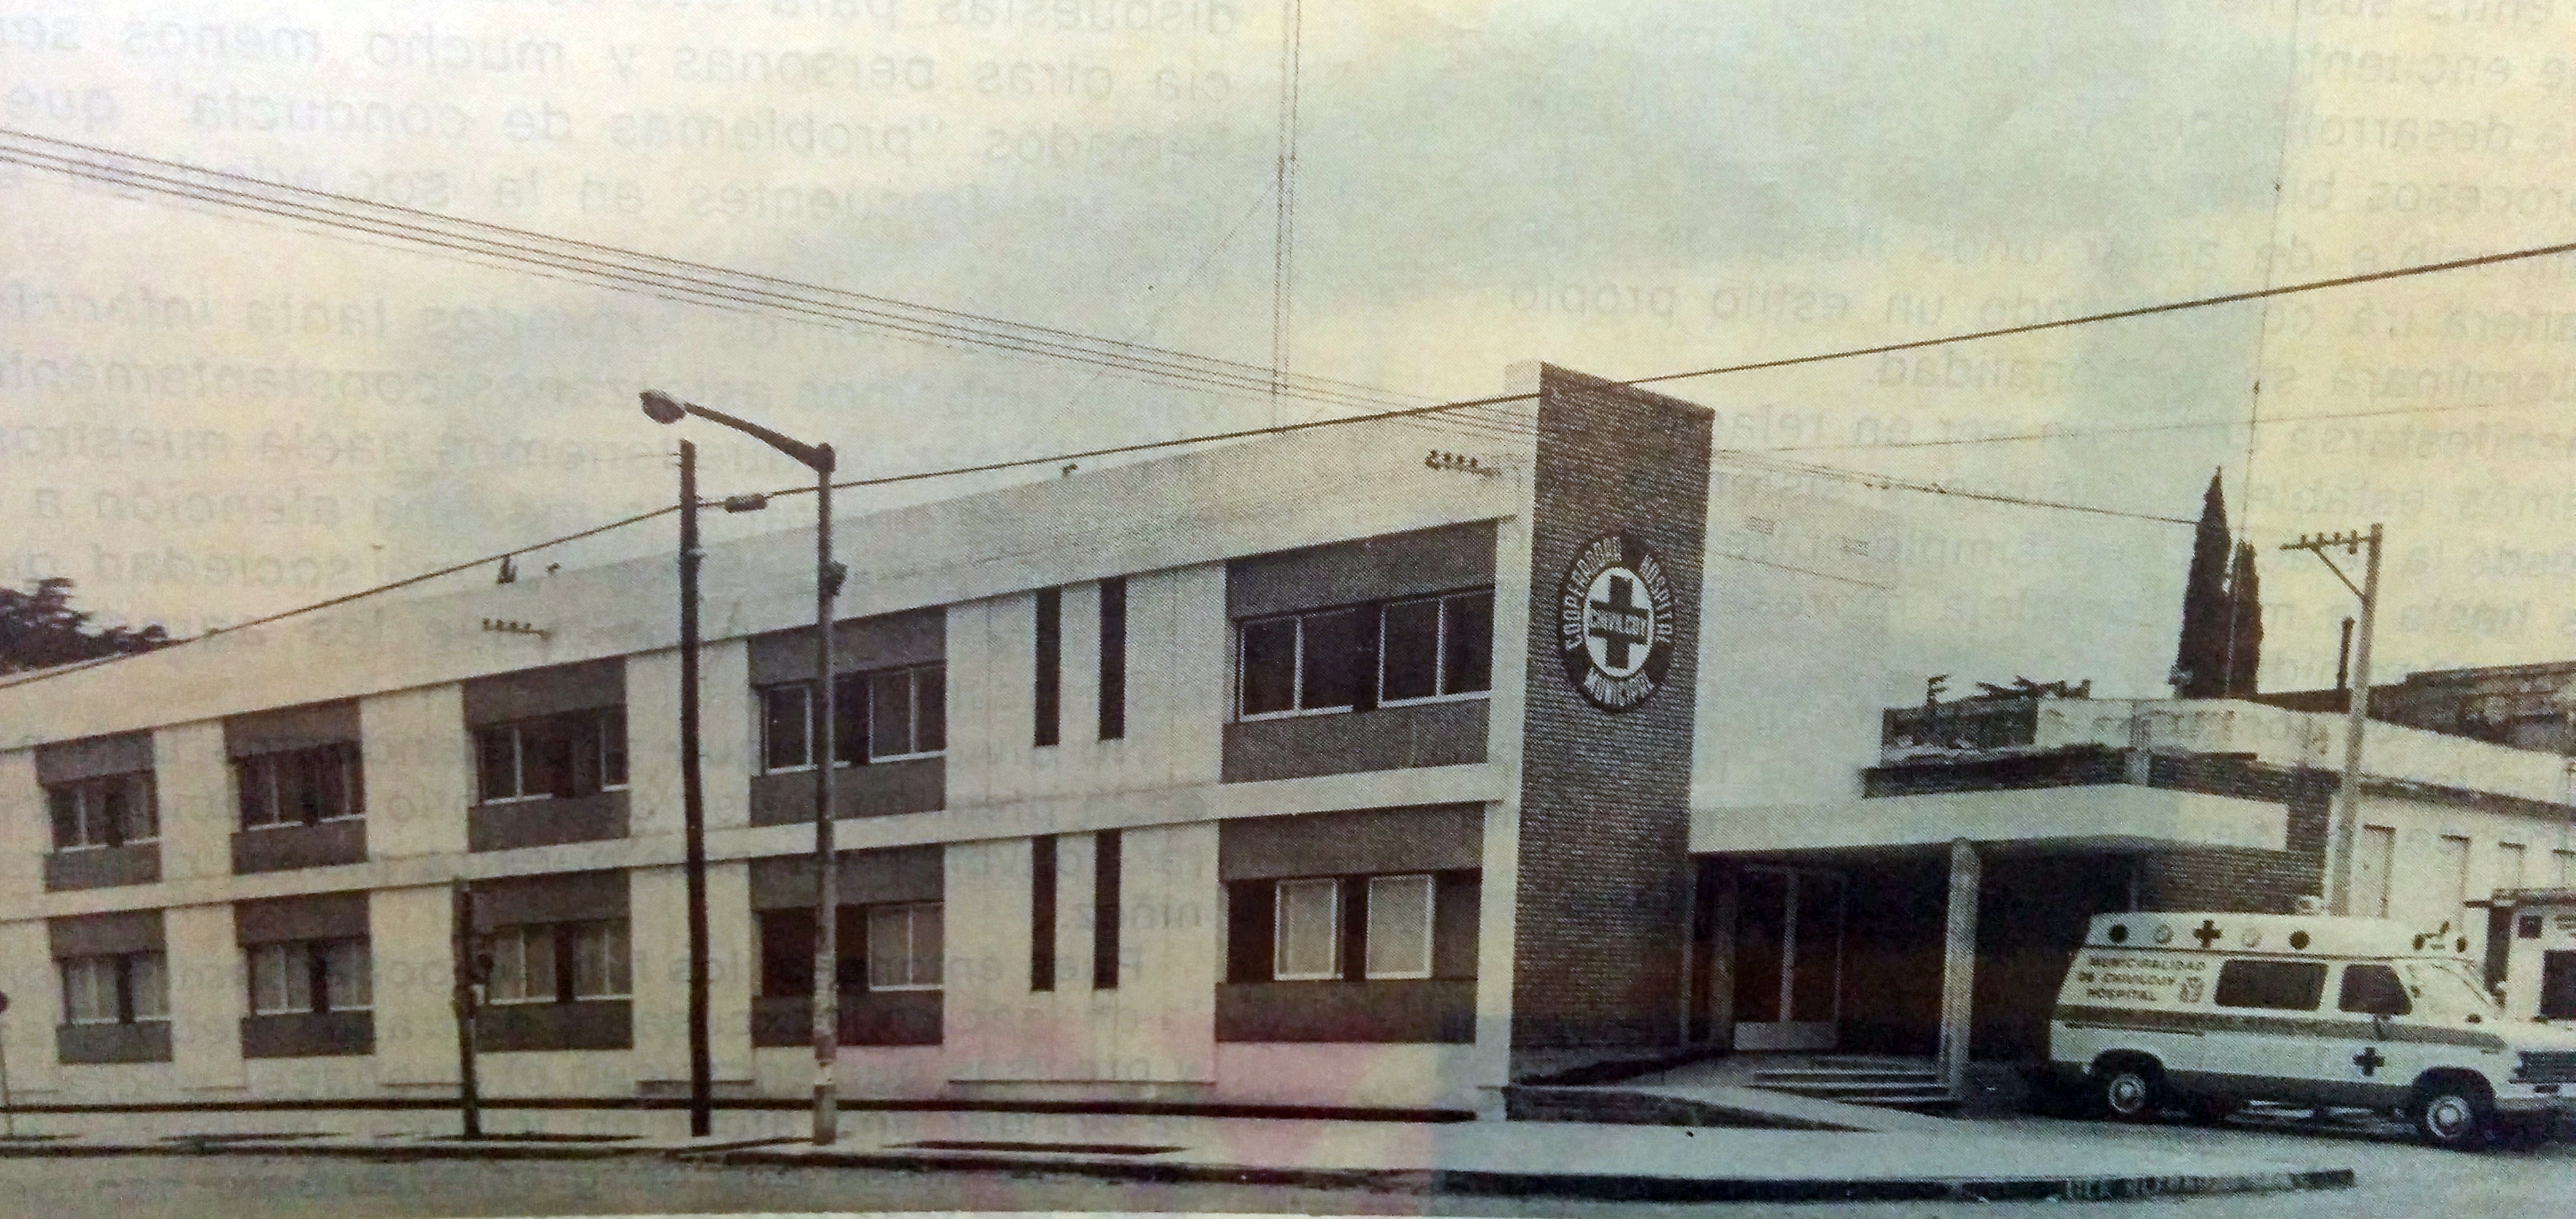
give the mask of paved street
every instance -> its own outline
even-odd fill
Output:
[[[1234,1186],[1129,1184],[1047,1174],[712,1168],[643,1161],[373,1163],[325,1158],[154,1157],[0,1159],[0,1214],[66,1219],[206,1219],[247,1215],[389,1219],[393,1217],[961,1210],[1111,1210],[1539,1216],[1675,1216],[1708,1208],[1677,1206]],[[2112,1131],[2113,1136],[2179,1147],[2298,1158],[2302,1148],[2329,1143],[2361,1170],[2357,1189],[2142,1203],[2100,1203],[2124,1213],[2331,1219],[2405,1215],[2470,1215],[2491,1219],[2564,1215],[2576,1183],[2576,1145],[2557,1143],[2538,1152],[2471,1156],[2431,1151],[2383,1136],[2170,1126]],[[2007,1206],[2064,1208],[2068,1203],[1801,1205],[1800,1215],[1929,1216],[1993,1212]],[[2043,1129],[2055,1123],[2028,1118],[2011,1124]]]

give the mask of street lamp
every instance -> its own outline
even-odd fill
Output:
[[[815,1061],[812,1140],[818,1147],[833,1144],[836,1135],[837,983],[837,877],[834,837],[836,695],[834,677],[833,605],[847,570],[832,559],[831,496],[835,457],[831,445],[809,445],[737,417],[648,389],[640,395],[643,412],[657,423],[672,424],[692,414],[754,436],[809,468],[816,475],[817,515],[816,654],[821,692],[814,809],[816,890],[815,969],[812,1030]],[[685,489],[683,495],[683,770],[690,969],[689,981],[692,1131],[703,1136],[710,1118],[704,830],[697,741],[695,574],[698,558],[695,533],[693,447],[683,442]]]

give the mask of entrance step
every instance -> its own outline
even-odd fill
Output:
[[[1799,1065],[1761,1068],[1752,1072],[1746,1082],[1753,1087],[1821,1100],[1923,1113],[1948,1112],[1956,1107],[1957,1101],[1933,1068],[1906,1061],[1851,1061],[1811,1060]]]

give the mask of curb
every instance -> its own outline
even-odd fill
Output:
[[[181,1141],[151,1144],[65,1143],[42,1146],[0,1146],[0,1158],[166,1155],[322,1156],[388,1162],[447,1160],[590,1161],[650,1157],[685,1163],[764,1167],[855,1168],[907,1171],[996,1171],[1175,1184],[1235,1184],[1427,1194],[1550,1196],[1639,1202],[2111,1201],[2351,1188],[2356,1182],[2352,1169],[2281,1170],[2216,1174],[1990,1177],[1895,1177],[1848,1180],[1784,1178],[1699,1178],[1427,1168],[1302,1168],[1250,1165],[1087,1160],[972,1153],[829,1152],[786,1153],[736,1146],[689,1148],[601,1145],[428,1143],[316,1144]]]
[[[1555,1174],[1469,1169],[1298,1168],[1241,1165],[1022,1158],[987,1154],[803,1153],[740,1151],[690,1159],[727,1165],[849,1167],[917,1171],[988,1170],[1063,1174],[1158,1183],[1243,1184],[1424,1194],[1539,1195],[1611,1201],[1700,1202],[1908,1201],[2103,1201],[2350,1188],[2356,1181],[2351,1169],[2278,1170],[2229,1174],[2183,1174],[2080,1177],[1898,1177],[1851,1180],[1780,1178],[1698,1178],[1595,1174]]]

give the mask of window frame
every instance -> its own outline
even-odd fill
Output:
[[[51,854],[60,854],[159,843],[160,832],[154,771],[146,769],[85,777],[44,786]],[[128,822],[141,819],[149,832],[139,835],[129,834],[130,825],[108,825],[106,812],[97,810],[94,805],[103,804],[109,784],[125,784],[128,804],[122,819]],[[72,824],[79,840],[67,845],[61,839],[61,822],[56,814],[55,801],[67,796],[73,801]],[[90,833],[94,820],[101,826],[101,839],[93,841]]]
[[[317,1014],[372,1011],[372,952],[368,937],[341,937],[266,942],[244,946],[249,1013],[256,1016]],[[273,959],[282,972],[285,1006],[264,1006],[260,973],[262,959]],[[356,947],[359,972],[347,976],[364,980],[365,998],[356,998],[357,987],[341,985],[330,955]],[[304,994],[301,1007],[292,1003],[299,976]]]
[[[474,726],[473,733],[476,805],[516,804],[556,799],[576,799],[604,793],[629,790],[631,783],[625,737],[625,707],[621,705],[579,709]],[[592,790],[576,790],[565,796],[550,792],[529,793],[529,757],[525,742],[530,726],[558,723],[588,729],[596,755],[590,759],[590,769],[598,784]],[[485,788],[484,744],[489,734],[507,732],[511,741],[513,794],[494,797]],[[572,758],[573,774],[581,774],[581,758]],[[615,783],[609,781],[612,770],[618,773]]]
[[[1490,698],[1492,685],[1493,611],[1494,586],[1487,585],[1387,600],[1380,611],[1375,681],[1376,707],[1399,707]],[[1387,636],[1389,614],[1399,608],[1429,603],[1436,605],[1432,663],[1434,694],[1390,697],[1386,692],[1389,652]],[[1481,595],[1486,601],[1486,683],[1481,689],[1453,690],[1450,661],[1453,615],[1450,607],[1452,602]]]
[[[257,776],[269,819],[253,823],[246,814],[239,820],[242,832],[307,826],[365,819],[362,759],[359,743],[346,741],[245,755],[234,760],[236,806],[247,803],[251,793],[244,788]],[[287,819],[281,784],[282,768],[328,752],[337,759],[341,790],[339,812],[308,822],[301,819]]]
[[[1341,915],[1343,900],[1342,885],[1346,877],[1283,878],[1273,882],[1273,945],[1271,977],[1273,981],[1290,982],[1340,980],[1343,976]],[[1320,887],[1326,895],[1326,921],[1327,968],[1322,972],[1291,972],[1283,968],[1287,955],[1289,927],[1287,893],[1292,886],[1307,888]]]
[[[877,669],[849,675],[859,678],[859,689],[866,699],[866,715],[860,742],[869,763],[908,761],[944,756],[946,743],[945,665],[944,661]],[[901,676],[905,684],[907,742],[912,748],[907,752],[882,754],[875,752],[877,726],[883,722],[879,714],[875,687],[879,679]],[[940,680],[940,746],[935,749],[922,749],[922,675],[933,670],[938,672]]]
[[[1365,879],[1365,924],[1362,930],[1362,980],[1396,980],[1427,979],[1434,976],[1437,964],[1435,938],[1438,896],[1437,876],[1431,872],[1369,875]],[[1377,926],[1380,886],[1392,882],[1417,882],[1421,895],[1421,919],[1419,941],[1420,970],[1378,970],[1374,963],[1379,941]]]
[[[944,958],[945,936],[944,901],[872,904],[863,906],[860,923],[864,939],[863,991],[870,992],[919,992],[944,990]],[[877,921],[881,915],[901,915],[904,920],[904,956],[907,982],[879,983],[877,973],[881,959],[876,935]],[[928,981],[920,980],[924,974],[920,930],[925,915],[938,921],[940,952],[929,958]]]
[[[2321,1010],[2326,1000],[2325,985],[2328,969],[2328,962],[2249,958],[2230,958],[2222,961],[2211,988],[2211,1005],[2235,1010],[2295,1012],[2316,1012]],[[2285,977],[2294,974],[2311,979],[2310,993],[2304,1006],[2257,1002],[2230,1002],[2223,996],[2235,992],[2240,1000],[2247,997],[2231,986],[2230,973],[2235,971],[2242,966],[2240,977],[2260,971],[2278,971]],[[2272,993],[2267,990],[2258,993],[2257,998]],[[2254,982],[2248,981],[2239,985],[2254,986]]]
[[[808,679],[760,686],[756,690],[759,700],[759,742],[762,774],[780,774],[810,772],[816,768],[816,720],[819,714],[814,696],[816,684]],[[800,753],[804,761],[783,765],[772,765],[772,725],[778,721],[771,705],[771,699],[790,692],[796,693],[802,706],[801,721],[805,726]]]
[[[57,976],[62,987],[61,1018],[65,1026],[93,1026],[165,1023],[171,1020],[166,950],[152,949],[121,953],[87,954],[56,959]],[[74,973],[89,975],[95,984],[103,983],[109,1015],[83,1017],[75,1014],[75,993],[83,988],[74,986]],[[158,985],[147,987],[144,983],[147,974]]]
[[[1246,722],[1353,713],[1363,710],[1359,700],[1327,706],[1307,706],[1307,620],[1335,614],[1359,614],[1371,604],[1366,602],[1307,609],[1238,620],[1235,625],[1234,655],[1236,675],[1233,708],[1237,721]],[[1284,622],[1292,623],[1290,708],[1259,713],[1245,710],[1244,696],[1249,668],[1246,655],[1250,628]],[[1377,685],[1373,677],[1366,688],[1373,692]]]
[[[57,963],[62,989],[63,1023],[67,1026],[124,1024],[126,1007],[120,996],[121,954],[93,954],[58,959]],[[82,999],[91,999],[93,1008],[102,998],[106,1010],[104,1016],[79,1014]]]

